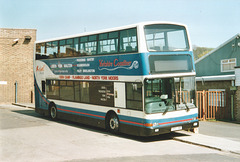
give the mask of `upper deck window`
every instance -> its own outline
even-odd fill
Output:
[[[126,53],[137,52],[138,48],[137,41],[137,32],[136,28],[132,28],[134,29],[129,29],[121,31],[120,34],[120,52],[122,53]]]
[[[93,35],[89,35],[85,36],[66,39],[57,40],[48,42],[38,43],[36,45],[36,60],[43,59],[53,59],[57,58],[76,57],[84,56],[99,55],[109,55],[114,54],[131,53],[135,53],[138,51],[137,36],[137,28],[131,28],[127,29],[97,34]]]
[[[118,51],[118,32],[110,32],[112,33],[107,33],[101,34],[99,35],[98,52],[98,54],[106,54],[117,53]]]
[[[185,27],[183,26],[172,25],[164,24],[156,24],[154,25],[149,25],[145,26],[145,33],[147,46],[149,51],[185,51],[189,50],[189,45]]]

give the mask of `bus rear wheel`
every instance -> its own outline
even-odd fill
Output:
[[[110,132],[116,134],[119,132],[119,120],[117,116],[117,115],[112,113],[112,115],[111,113],[108,119],[107,126],[107,127]]]
[[[56,120],[57,118],[57,109],[55,105],[51,105],[49,110],[50,116],[50,117],[52,120]]]

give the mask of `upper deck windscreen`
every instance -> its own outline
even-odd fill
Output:
[[[144,31],[145,29],[145,34],[147,46],[149,51],[188,51],[189,49],[188,36],[187,38],[186,30],[184,26],[173,25],[165,24],[155,24],[153,25],[146,25]]]

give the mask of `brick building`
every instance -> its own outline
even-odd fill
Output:
[[[219,92],[212,96],[212,100],[207,103],[207,106],[212,107],[219,105],[218,111],[223,110],[224,116],[221,116],[221,119],[227,119],[240,121],[240,102],[239,98],[240,94],[240,81],[236,78],[239,78],[240,74],[237,67],[240,67],[240,34],[237,34],[231,38],[221,45],[195,62],[197,78],[196,77],[197,83],[197,91],[215,91]],[[209,114],[213,110],[209,110]],[[215,101],[218,103],[211,103]],[[207,98],[211,99],[210,97]]]
[[[22,103],[27,103],[34,102],[34,90],[33,67],[33,61],[34,43],[36,39],[36,29],[16,29],[0,28],[0,104],[6,104],[15,102],[15,84],[17,81],[17,102]]]
[[[234,107],[236,108],[236,112],[234,113],[236,113],[235,118],[237,121],[240,121],[240,66],[236,66],[238,67],[235,67],[235,74],[236,78],[235,85],[237,87],[235,93],[235,97],[236,95],[235,99],[234,103],[235,103]]]

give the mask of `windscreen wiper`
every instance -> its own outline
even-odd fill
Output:
[[[184,100],[183,95],[181,95],[181,90],[182,92],[181,87],[181,77],[179,81],[180,83],[180,94],[179,92],[180,100],[180,105],[181,103],[181,98],[183,102],[183,103],[186,107],[187,113],[189,110],[189,108]]]
[[[169,108],[168,106],[163,113],[164,116],[167,112],[168,112]]]
[[[181,96],[183,103],[186,107],[187,113],[190,109],[187,105],[187,104],[183,98],[183,96]]]

